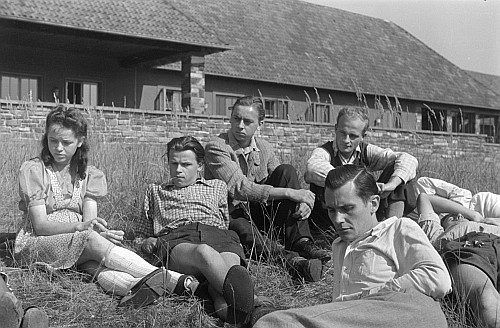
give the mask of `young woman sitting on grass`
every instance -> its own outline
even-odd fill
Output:
[[[166,293],[173,292],[181,293],[198,285],[194,278],[153,266],[133,252],[117,245],[123,240],[123,231],[109,230],[105,220],[97,216],[97,200],[107,194],[107,186],[104,173],[93,166],[87,165],[89,148],[87,141],[87,121],[78,109],[58,106],[48,114],[42,144],[41,156],[22,163],[19,174],[20,208],[25,214],[24,225],[16,237],[14,256],[22,263],[36,263],[50,270],[65,269],[74,267],[94,275],[98,284],[107,292],[124,297],[120,304],[138,307],[150,304]]]
[[[252,280],[246,268],[239,264],[244,264],[245,255],[238,236],[234,231],[228,230],[229,219],[228,208],[228,194],[226,184],[220,180],[206,180],[199,176],[203,166],[205,153],[202,145],[193,137],[173,138],[167,145],[168,160],[171,180],[165,183],[149,185],[146,193],[143,216],[136,230],[138,234],[148,238],[143,241],[142,250],[146,253],[153,253],[157,260],[169,268],[187,274],[193,275],[208,282],[208,292],[214,303],[216,314],[228,323],[240,323],[245,321],[253,311],[254,301],[254,292]]]

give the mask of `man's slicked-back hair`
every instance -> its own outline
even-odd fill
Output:
[[[369,127],[369,118],[368,109],[358,106],[345,106],[340,109],[340,110],[337,116],[336,124],[336,128],[341,117],[345,116],[351,119],[355,119],[358,118],[362,121],[365,122],[365,126],[362,131],[363,135],[365,134]]]
[[[371,196],[379,194],[375,178],[365,167],[351,164],[345,164],[347,165],[340,166],[334,169],[330,170],[327,176],[325,184],[326,189],[330,189],[335,190],[343,186],[352,180],[356,189],[356,193],[365,203],[369,201]]]
[[[194,152],[196,159],[199,164],[204,164],[205,153],[204,148],[196,138],[191,136],[183,136],[181,137],[173,138],[167,145],[167,156],[170,156],[170,151],[173,150],[179,152],[186,151],[190,150]]]
[[[263,103],[261,98],[260,97],[248,96],[245,96],[238,98],[234,105],[233,104],[233,109],[238,106],[249,106],[251,107],[258,112],[258,118],[259,122],[263,121],[265,117],[265,111]]]

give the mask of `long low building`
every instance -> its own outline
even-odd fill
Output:
[[[1,99],[9,101],[36,101],[81,104],[89,107],[108,106],[165,111],[188,111],[199,114],[226,115],[237,97],[248,94],[261,96],[265,104],[267,117],[271,119],[333,123],[338,109],[344,105],[359,104],[370,107],[372,126],[418,130],[435,130],[488,135],[487,141],[499,142],[500,92],[498,88],[500,77],[474,73],[462,70],[394,23],[337,9],[294,0],[122,0],[112,1],[90,0],[5,0],[0,3],[0,41],[2,45],[0,68]]]

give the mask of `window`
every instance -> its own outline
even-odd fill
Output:
[[[216,110],[215,114],[218,115],[230,116],[228,112],[232,111],[232,107],[239,97],[240,96],[220,95],[216,95]]]
[[[474,113],[460,112],[462,111],[456,112],[455,111],[450,113],[452,118],[452,132],[471,133],[475,133],[475,117]]]
[[[330,104],[318,103],[311,103],[311,104],[308,111],[306,115],[306,119],[309,121],[317,122],[330,123],[332,115],[331,114],[331,106]]]
[[[446,110],[435,110],[428,108],[422,108],[422,130],[441,131],[447,131],[446,116]]]
[[[498,131],[500,127],[499,125],[500,121],[499,120],[499,116],[485,115],[479,115],[479,122],[480,134],[485,134],[489,136],[490,141],[499,142],[500,142],[500,137]]]
[[[288,119],[289,107],[289,103],[287,100],[279,99],[273,99],[266,98],[264,99],[265,117],[267,118],[284,119]]]
[[[165,111],[181,111],[181,99],[182,95],[181,91],[175,90],[170,90],[166,88],[162,88],[159,92],[155,99],[154,106],[154,110]]]
[[[38,95],[39,79],[35,77],[16,75],[1,75],[1,93],[0,98],[14,100],[35,101],[39,100]]]
[[[88,106],[97,106],[98,102],[98,91],[99,87],[98,83],[94,82],[67,81],[66,86],[66,95],[67,101],[71,104],[80,104]]]

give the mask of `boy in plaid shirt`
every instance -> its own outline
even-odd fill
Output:
[[[167,147],[171,181],[160,185],[150,184],[147,190],[144,205],[143,217],[137,229],[137,233],[146,237],[141,247],[144,253],[154,254],[157,262],[172,270],[194,276],[201,280],[207,279],[208,285],[208,292],[214,302],[216,312],[219,317],[229,323],[239,323],[244,321],[253,309],[254,293],[252,280],[247,270],[240,264],[244,264],[244,253],[236,233],[227,229],[228,225],[227,186],[220,180],[206,180],[199,176],[204,164],[204,147],[193,137],[187,136],[172,139]]]

